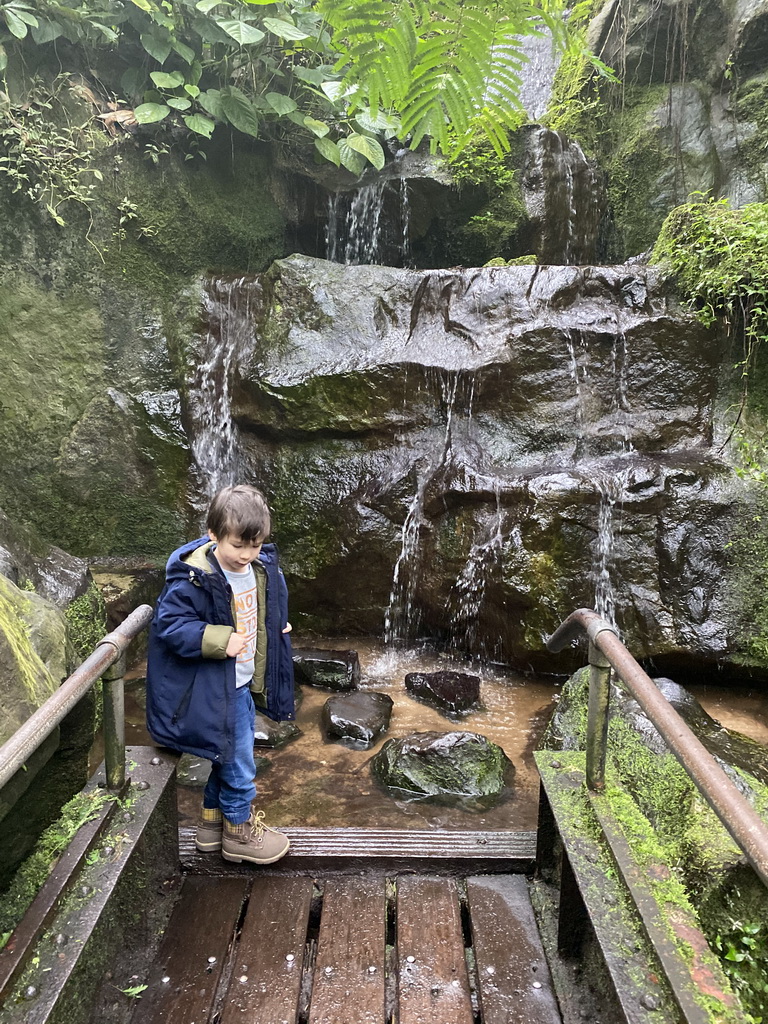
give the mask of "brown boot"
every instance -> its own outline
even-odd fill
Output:
[[[274,863],[287,853],[290,845],[288,838],[283,834],[265,825],[263,820],[265,812],[252,810],[250,820],[241,824],[234,824],[225,818],[224,822],[222,846],[222,855],[225,860],[237,863],[245,861],[264,865]]]
[[[222,843],[223,817],[219,809],[202,808],[197,823],[195,842],[196,848],[202,852],[213,852],[221,850]]]

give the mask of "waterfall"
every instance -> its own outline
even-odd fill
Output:
[[[350,193],[336,193],[329,197],[326,230],[326,256],[329,261],[343,263],[347,265],[380,264],[407,266],[410,258],[410,202],[407,178],[403,175],[388,178],[384,176],[363,185]]]
[[[236,483],[239,478],[239,432],[232,413],[232,384],[235,371],[252,351],[254,340],[251,318],[252,308],[260,293],[260,285],[251,278],[211,278],[205,283],[203,295],[204,328],[195,340],[195,350],[189,364],[191,373],[187,381],[188,397],[186,413],[197,487],[200,494],[209,499],[222,487]]]
[[[522,180],[523,196],[529,217],[539,228],[535,248],[541,264],[583,264],[596,262],[599,255],[601,228],[606,206],[601,177],[585,156],[579,144],[559,132],[536,126],[528,132]]]
[[[485,535],[473,543],[465,566],[452,589],[450,603],[450,622],[451,644],[454,649],[476,650],[479,621],[490,573],[501,564],[504,544],[503,523],[499,482],[496,480],[496,511],[488,523]],[[519,543],[519,528],[516,536]]]
[[[629,475],[628,459],[634,451],[630,436],[630,412],[627,391],[627,379],[629,367],[629,352],[625,333],[617,320],[607,367],[613,388],[608,400],[607,422],[599,436],[594,435],[595,419],[601,419],[593,410],[596,399],[590,374],[590,354],[583,331],[567,329],[564,334],[570,374],[575,394],[575,429],[576,441],[573,454],[574,463],[584,470],[585,477],[593,481],[597,499],[597,520],[593,553],[592,580],[594,591],[594,607],[602,617],[615,625],[615,597],[611,573],[617,534],[621,531],[616,522],[616,509],[621,508]],[[612,447],[611,457],[606,460],[604,451],[596,450],[599,445]],[[617,468],[616,457],[621,460]]]
[[[436,394],[445,420],[441,446],[422,468],[419,474],[415,491],[402,527],[400,549],[394,568],[393,581],[385,617],[385,644],[414,639],[418,633],[419,613],[416,597],[422,561],[421,533],[427,523],[424,511],[425,493],[434,476],[450,462],[452,447],[453,423],[461,375],[426,369],[424,375],[425,384],[430,391]],[[471,391],[469,405],[464,411],[471,418]]]

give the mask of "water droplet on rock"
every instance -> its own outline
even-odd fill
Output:
[[[161,980],[163,984],[168,984],[170,980],[170,976],[164,976]]]
[[[240,984],[241,983],[245,984],[248,980],[248,976],[244,974],[239,977]]]
[[[495,973],[495,967],[491,966],[486,967],[486,972],[490,975],[496,974]]]
[[[55,941],[56,945],[61,947],[67,944],[69,940],[68,936],[62,933],[56,934]]]
[[[25,990],[24,994],[24,998],[29,1000],[33,999],[38,995],[38,991],[35,986],[29,985]]]
[[[648,993],[645,993],[640,1000],[641,1005],[648,1010],[655,1010],[659,1008],[660,1002],[658,998],[652,994]]]
[[[143,781],[138,783],[136,788],[139,790],[147,790],[150,788],[150,784],[145,781]]]
[[[534,980],[533,984],[533,988],[536,989],[541,989],[542,987],[542,983]]]
[[[412,955],[410,955],[406,957],[406,961],[409,963],[414,963],[416,958]]]
[[[161,761],[159,757],[153,757],[150,762],[153,765],[160,765]]]
[[[293,962],[295,959],[295,955],[291,953],[290,953],[286,955],[285,959],[289,962]]]
[[[86,885],[80,886],[80,892],[83,897],[87,897],[89,895],[93,892],[93,887]]]
[[[211,964],[217,963],[216,962],[217,958],[214,956],[209,956],[207,962]]]

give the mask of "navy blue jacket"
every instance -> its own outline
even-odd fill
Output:
[[[232,759],[232,705],[235,692],[236,658],[225,656],[226,641],[235,626],[232,591],[211,550],[213,546],[206,536],[183,546],[172,553],[166,565],[166,583],[156,605],[150,629],[147,674],[147,724],[150,735],[159,744],[220,763]],[[295,718],[293,666],[289,634],[281,632],[287,623],[287,590],[275,547],[266,543],[253,569],[266,574],[266,707],[258,709],[277,721]],[[220,642],[218,646],[210,644],[212,634]]]

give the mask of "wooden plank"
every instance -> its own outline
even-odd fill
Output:
[[[483,1024],[562,1024],[549,970],[535,920],[525,877],[521,875],[492,875],[467,879],[467,891],[476,963]]]
[[[323,904],[308,1024],[385,1024],[386,883],[384,877],[372,878],[359,877],[325,881]]]
[[[210,1019],[220,977],[235,930],[247,889],[247,880],[239,878],[212,879],[189,877],[184,881],[178,905],[174,911],[154,969],[132,1019],[132,1024],[204,1024]]]
[[[368,862],[379,859],[398,861],[398,868],[404,860],[475,861],[499,861],[503,870],[524,870],[532,865],[536,848],[536,832],[502,831],[498,832],[437,830],[403,830],[352,828],[316,828],[282,827],[281,831],[289,837],[292,849],[279,865],[286,866],[305,860],[358,859]],[[234,866],[208,854],[199,854],[194,845],[194,828],[180,828],[179,842],[181,862],[185,869],[195,873],[233,873]]]
[[[239,942],[233,954],[234,963],[225,1005],[222,1012],[221,1024],[294,1024],[298,1014],[307,931],[313,888],[312,878],[303,877],[256,877],[254,882]]]
[[[405,875],[397,880],[397,955],[399,1011],[398,1024],[474,1024],[457,887],[454,880]]]

